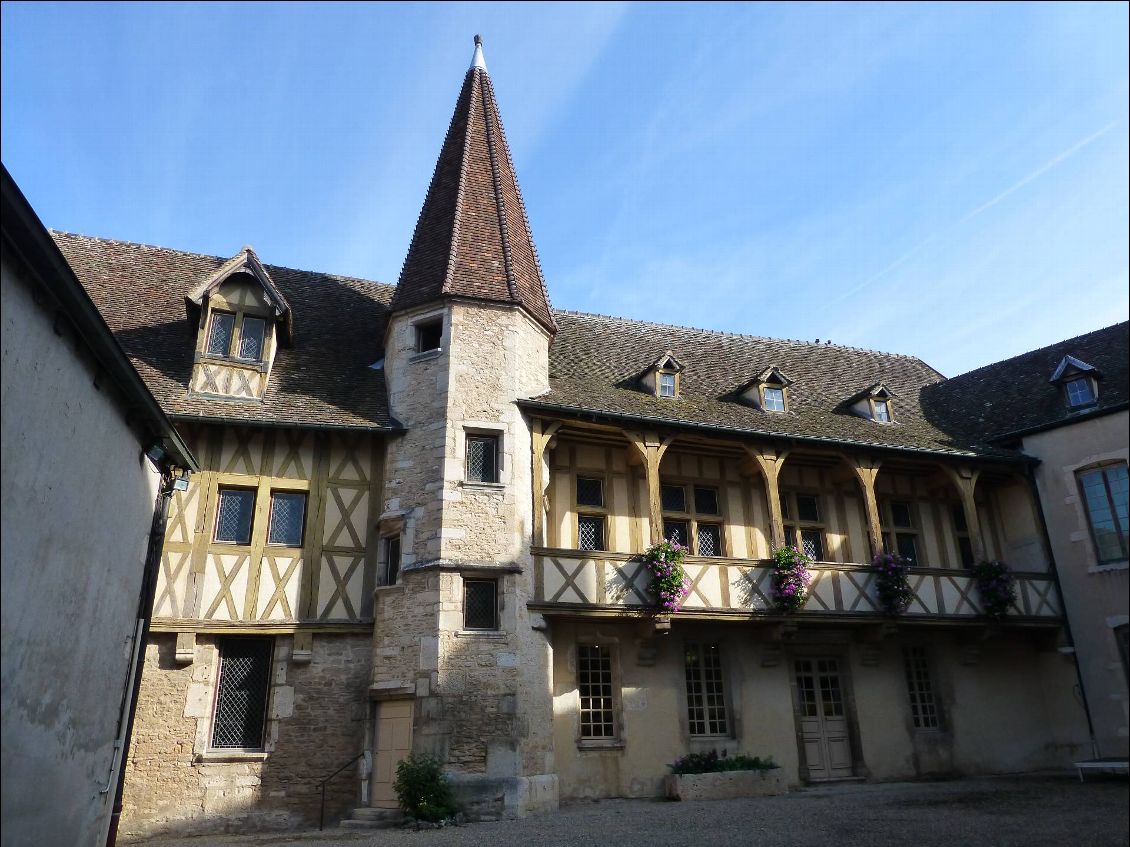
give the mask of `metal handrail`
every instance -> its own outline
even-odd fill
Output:
[[[330,781],[360,759],[365,756],[365,751],[362,751],[317,784],[321,793],[319,823],[319,830],[324,830],[325,793],[326,786]]]

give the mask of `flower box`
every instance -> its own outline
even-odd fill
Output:
[[[732,771],[697,774],[671,774],[665,777],[665,793],[668,799],[693,801],[781,795],[789,791],[783,768],[773,768],[766,770]]]

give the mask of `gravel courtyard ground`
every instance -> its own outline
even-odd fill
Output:
[[[954,845],[996,847],[1085,847],[1089,845],[1130,845],[1127,808],[1130,795],[1126,778],[1096,777],[1081,785],[1075,775],[985,778],[923,783],[852,784],[810,788],[782,797],[690,803],[617,800],[569,806],[558,813],[519,820],[475,824],[429,831],[390,830],[359,833],[344,830],[269,836],[206,837],[156,842],[164,847],[346,847],[466,847],[542,847],[546,845],[611,845],[615,847],[663,847],[686,844],[695,847],[816,847],[820,845],[864,845],[868,847]]]

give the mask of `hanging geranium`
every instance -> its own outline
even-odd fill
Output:
[[[808,598],[811,575],[809,569],[813,561],[797,547],[781,547],[774,552],[774,569],[772,577],[773,599],[778,610],[787,613],[798,611],[804,606]]]
[[[991,619],[998,620],[1004,617],[1016,599],[1015,579],[1009,567],[1002,561],[981,561],[970,569],[976,585],[984,614]]]
[[[915,596],[909,584],[909,573],[911,564],[908,559],[897,554],[882,552],[873,557],[872,565],[876,573],[876,590],[880,605],[886,615],[895,616],[903,614],[909,607]]]
[[[652,576],[651,591],[656,598],[660,611],[668,614],[678,612],[691,589],[691,580],[687,575],[683,566],[686,548],[676,542],[664,541],[651,546],[644,554],[644,562]]]

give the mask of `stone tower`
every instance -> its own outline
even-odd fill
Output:
[[[530,548],[532,518],[531,431],[514,401],[543,393],[548,387],[548,353],[556,327],[478,36],[473,61],[466,74],[391,306],[384,361],[392,413],[406,433],[390,442],[381,519],[381,561],[388,585],[376,589],[373,693],[377,704],[374,803],[390,766],[404,749],[388,751],[389,737],[405,735],[411,715],[411,750],[437,755],[446,765],[471,811],[519,813],[557,806],[557,787],[552,748],[549,643],[525,608],[533,590]],[[386,573],[399,552],[399,576]],[[401,716],[399,727],[381,714]]]

